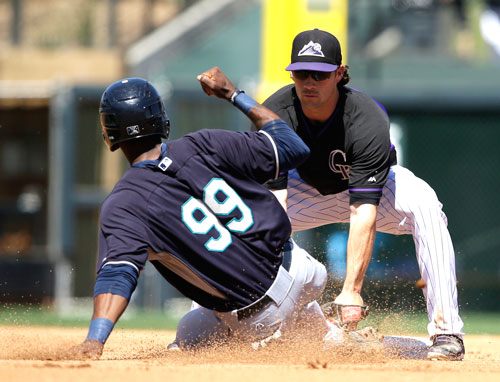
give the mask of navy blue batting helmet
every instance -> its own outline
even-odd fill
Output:
[[[99,111],[104,140],[112,152],[118,149],[121,142],[152,135],[159,135],[164,138],[168,138],[170,125],[165,109],[164,105],[157,91],[151,83],[141,78],[127,78],[116,82],[110,85],[104,92],[102,96]]]

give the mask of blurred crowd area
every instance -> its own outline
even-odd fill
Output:
[[[349,5],[349,45],[351,56],[363,55],[369,58],[377,58],[393,54],[445,55],[478,60],[490,59],[495,53],[500,55],[500,23],[498,18],[500,13],[500,0],[382,0],[378,1],[362,0],[350,0]]]
[[[197,0],[4,0],[0,0],[0,80],[6,81],[13,80],[59,80],[75,82],[108,82],[110,78],[120,77],[123,73],[121,54],[130,45],[173,18]]]
[[[134,43],[201,0],[0,0],[0,80],[57,80],[107,82],[111,78],[120,77],[126,70],[123,65],[123,53]],[[496,60],[500,57],[500,0],[349,0],[349,30],[348,61],[363,61],[368,66],[373,61],[387,60],[393,57],[439,57],[480,62]],[[306,0],[313,5],[317,3],[329,3],[331,0]],[[365,75],[373,76],[373,69]]]
[[[164,23],[188,6],[196,0],[42,0],[0,0],[0,43],[2,48],[10,46],[36,47],[50,49],[73,47],[83,47],[99,49],[104,48],[126,46],[135,41]]]
[[[395,52],[406,53],[410,50],[425,54],[449,54],[461,57],[485,58],[488,54],[485,45],[491,45],[500,55],[500,24],[495,19],[500,11],[500,0],[349,0],[349,51],[351,55],[366,55],[370,58],[391,54]],[[200,0],[0,0],[0,47],[2,51],[15,48],[58,49],[79,48],[94,49],[125,48]]]

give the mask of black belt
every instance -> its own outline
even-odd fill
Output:
[[[236,311],[237,317],[239,321],[248,318],[257,313],[261,311],[272,303],[274,302],[268,295],[264,295],[262,298],[244,308],[240,309]]]
[[[292,245],[291,241],[287,241],[284,246],[283,256],[283,260],[281,266],[287,271],[291,270],[290,269],[291,263],[291,257]]]
[[[247,306],[236,311],[237,317],[239,321],[248,318],[257,313],[261,311],[265,308],[270,304],[274,302],[266,293],[265,295],[253,303]],[[283,261],[281,266],[287,271],[291,270],[290,269],[291,261],[291,245],[285,244],[285,249],[283,253]]]

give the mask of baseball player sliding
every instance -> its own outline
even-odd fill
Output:
[[[264,105],[275,112],[294,129],[311,150],[311,155],[304,163],[286,173],[277,181],[268,183],[271,189],[287,191],[279,191],[278,196],[285,202],[294,231],[304,230],[332,223],[350,223],[347,251],[347,269],[342,291],[334,301],[353,326],[361,319],[363,303],[361,292],[364,277],[371,258],[376,231],[399,235],[413,234],[420,272],[426,286],[423,290],[426,300],[429,320],[428,331],[433,344],[428,350],[428,359],[461,360],[465,352],[462,337],[463,324],[458,311],[454,249],[447,227],[447,220],[437,196],[430,186],[407,169],[397,165],[395,149],[390,140],[388,115],[383,107],[364,93],[346,86],[350,79],[348,68],[342,64],[341,47],[336,37],[327,32],[315,29],[299,33],[293,41],[291,63],[287,68],[294,83],[279,90],[265,101]]]
[[[240,340],[258,345],[289,332],[300,319],[314,324],[315,335],[333,342],[337,340],[338,329],[329,325],[316,301],[323,291],[326,281],[326,268],[290,240],[291,224],[279,202],[262,184],[303,163],[310,151],[296,133],[273,112],[257,103],[235,87],[218,68],[213,68],[197,77],[206,94],[230,101],[258,127],[258,132],[241,133],[219,130],[203,130],[163,144],[161,138],[168,138],[169,123],[164,106],[155,88],[147,81],[137,78],[124,79],[109,86],[102,96],[100,114],[104,139],[112,152],[120,148],[131,165],[102,205],[99,238],[99,252],[94,293],[94,310],[87,337],[84,342],[71,349],[71,357],[99,359],[114,325],[126,308],[145,263],[149,260],[169,283],[201,306],[189,316],[210,312],[219,331],[218,341]],[[192,340],[210,340],[210,333],[194,321],[184,320]]]

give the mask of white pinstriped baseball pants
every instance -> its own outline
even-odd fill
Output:
[[[405,234],[413,234],[417,259],[421,275],[427,286],[423,289],[429,318],[428,331],[430,336],[443,333],[463,335],[463,323],[459,315],[458,309],[454,249],[447,227],[447,218],[434,191],[430,186],[407,169],[397,165],[392,167],[378,208],[376,226],[377,231],[398,235]],[[338,194],[323,196],[313,187],[303,181],[295,169],[288,173],[288,195],[287,206],[292,225],[294,231],[305,230],[333,223],[349,223],[350,215],[348,190]]]

